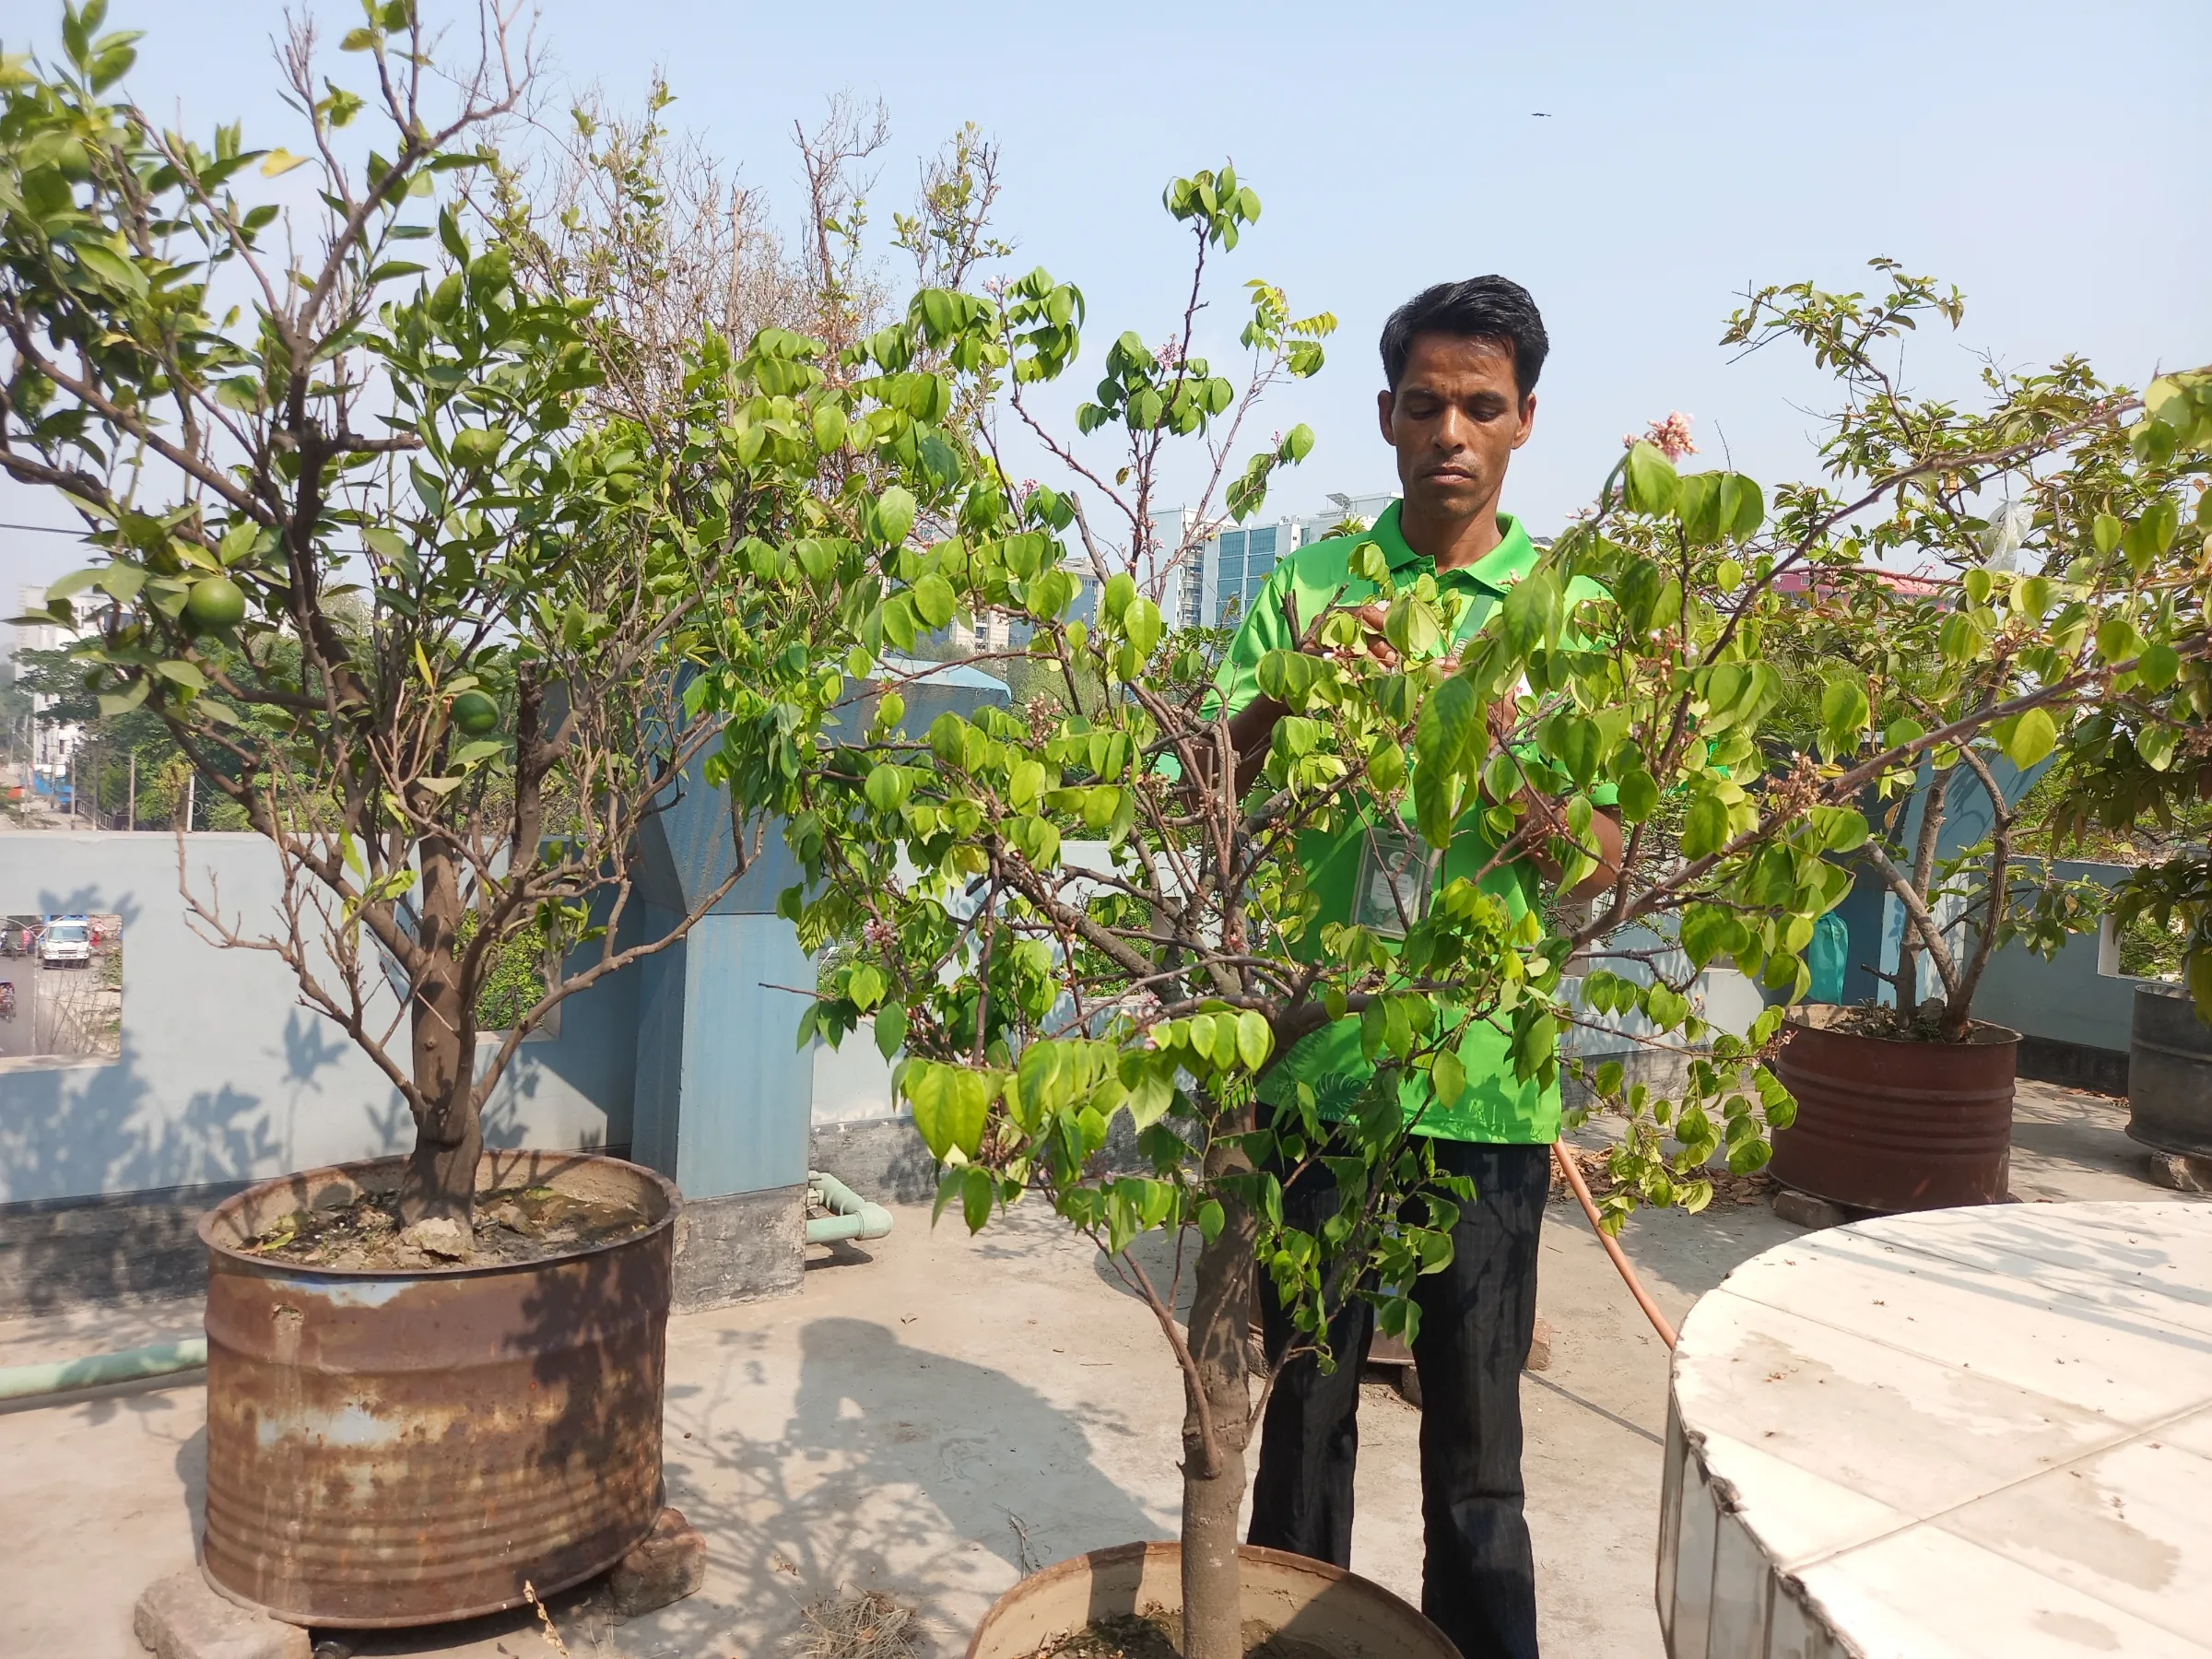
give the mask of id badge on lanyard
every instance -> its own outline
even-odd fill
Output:
[[[1436,887],[1442,855],[1393,816],[1371,827],[1365,835],[1351,921],[1382,936],[1401,939],[1426,914]]]

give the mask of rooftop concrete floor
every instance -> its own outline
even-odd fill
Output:
[[[982,1609],[1027,1569],[1091,1548],[1175,1531],[1180,1382],[1150,1317],[1041,1211],[1009,1218],[971,1241],[953,1219],[933,1230],[925,1209],[902,1208],[888,1240],[815,1250],[801,1296],[671,1321],[666,1436],[668,1496],[709,1537],[712,1565],[704,1592],[659,1614],[615,1625],[587,1594],[556,1598],[553,1612],[578,1659],[747,1659],[784,1650],[806,1602],[845,1589],[881,1587],[921,1608],[936,1654],[958,1654]],[[1666,1357],[1571,1201],[1547,1217],[1539,1302],[1555,1333],[1552,1368],[1524,1376],[1526,1472],[1545,1647],[1555,1656],[1642,1659],[1661,1653],[1652,1589],[1667,1381]],[[192,1562],[204,1466],[204,1393],[194,1382],[0,1410],[0,1529],[12,1567],[0,1609],[0,1654],[138,1659],[130,1610],[141,1587]],[[2021,1200],[2167,1196],[2144,1181],[2142,1155],[2123,1136],[2124,1102],[2023,1084],[2016,1121],[2014,1190]],[[1380,1381],[1365,1387],[1355,1569],[1418,1599],[1420,1564],[1415,1411]],[[1623,1241],[1664,1310],[1675,1320],[1742,1259],[1800,1232],[1761,1205],[1638,1217]],[[0,1365],[119,1347],[194,1332],[194,1303],[0,1323]],[[553,1653],[528,1617],[511,1615],[432,1632],[360,1640],[355,1653],[537,1659]]]

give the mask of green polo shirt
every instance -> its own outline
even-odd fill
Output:
[[[1473,565],[1438,572],[1431,559],[1413,552],[1399,528],[1399,505],[1394,501],[1364,535],[1335,537],[1304,547],[1280,561],[1235,633],[1218,679],[1232,713],[1257,697],[1256,667],[1270,650],[1297,647],[1283,617],[1282,596],[1294,594],[1296,615],[1308,624],[1332,601],[1353,606],[1376,596],[1377,588],[1348,568],[1353,550],[1365,540],[1381,546],[1396,582],[1407,585],[1424,571],[1434,576],[1441,590],[1470,598],[1459,632],[1463,641],[1478,630],[1506,589],[1534,567],[1539,556],[1520,523],[1500,513],[1500,546]],[[1430,1101],[1426,1074],[1408,1073],[1401,1087],[1401,1106],[1409,1114],[1421,1111],[1419,1132],[1449,1140],[1493,1144],[1548,1144],[1559,1137],[1559,1088],[1516,1080],[1506,1025],[1476,1018],[1467,1023],[1457,1050],[1468,1080],[1457,1100]],[[1268,1072],[1259,1091],[1264,1101],[1286,1103],[1301,1082],[1313,1088],[1324,1116],[1343,1116],[1368,1085],[1375,1070],[1363,1054],[1359,1019],[1348,1017],[1308,1035]],[[1335,830],[1305,832],[1295,850],[1320,910],[1299,947],[1300,954],[1318,955],[1323,925],[1350,922],[1374,812],[1370,804]],[[1479,804],[1464,816],[1441,863],[1438,885],[1477,875],[1495,850],[1481,828]],[[1538,899],[1539,877],[1524,860],[1492,870],[1479,884],[1518,918]],[[1406,833],[1415,836],[1410,804],[1405,808]],[[1601,805],[1609,802],[1609,792],[1592,791]]]

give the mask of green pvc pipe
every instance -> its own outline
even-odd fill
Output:
[[[853,1240],[863,1241],[879,1239],[892,1231],[893,1217],[885,1207],[864,1199],[834,1177],[819,1171],[808,1171],[809,1197],[833,1212],[830,1216],[808,1218],[804,1225],[806,1242],[817,1243]]]
[[[205,1337],[194,1337],[106,1354],[0,1369],[0,1401],[36,1397],[180,1372],[206,1366],[206,1344]]]

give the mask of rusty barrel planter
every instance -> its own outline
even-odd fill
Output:
[[[2212,1157],[2212,1027],[2198,1018],[2193,998],[2182,986],[2138,984],[2133,1005],[2129,1071],[2130,1137],[2157,1150],[2203,1159]]]
[[[1365,1578],[1321,1561],[1265,1547],[1239,1547],[1241,1607],[1247,1649],[1268,1638],[1281,1638],[1282,1651],[1336,1659],[1459,1659],[1458,1651],[1440,1630],[1408,1603]],[[1164,1616],[1180,1633],[1182,1594],[1179,1543],[1151,1542],[1124,1545],[1068,1559],[1018,1583],[989,1608],[968,1646],[966,1659],[1026,1659],[1049,1639],[1100,1620],[1135,1614]]]
[[[1974,1022],[1971,1041],[1960,1043],[1896,1040],[1836,1029],[1848,1011],[1824,1006],[1800,1009],[1791,1018],[1774,1072],[1798,1103],[1794,1124],[1774,1135],[1771,1173],[1782,1184],[1843,1206],[1888,1213],[2001,1202],[2007,1197],[2011,1125],[2018,1033],[1984,1022]]]
[[[479,1163],[477,1190],[540,1186],[638,1208],[651,1224],[629,1238],[533,1263],[385,1274],[302,1267],[243,1253],[238,1249],[286,1216],[397,1186],[402,1159],[324,1167],[261,1184],[225,1202],[199,1223],[209,1254],[206,1515],[202,1570],[218,1592],[293,1624],[346,1628],[409,1627],[497,1611],[523,1603],[526,1580],[541,1597],[605,1571],[646,1536],[662,1504],[662,1404],[677,1189],[655,1172],[609,1158],[576,1153],[490,1152]]]

